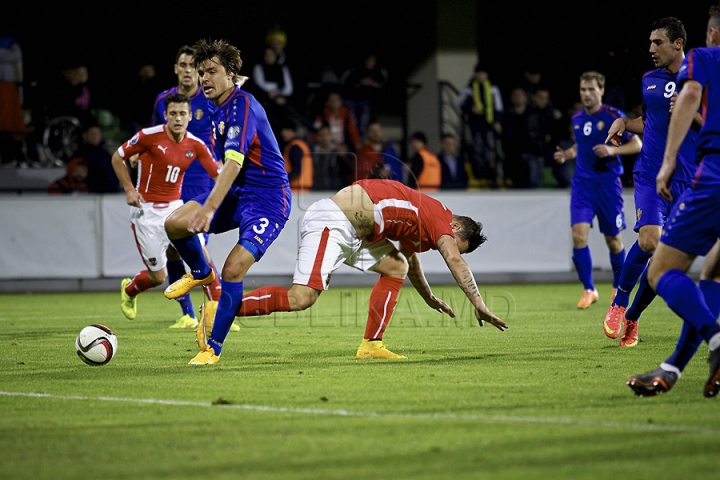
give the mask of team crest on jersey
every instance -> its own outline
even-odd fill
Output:
[[[636,220],[639,222],[642,216],[642,209],[637,209],[636,212]]]
[[[186,158],[193,158],[194,154],[192,150],[187,150],[185,153]]]
[[[685,205],[686,206],[684,202],[683,202],[681,203],[680,203],[678,208],[680,209],[678,210],[682,210],[681,211],[685,209]]]
[[[195,120],[199,120],[203,118],[204,114],[203,110],[198,108],[195,112],[194,117]]]
[[[154,257],[148,259],[148,263],[152,266],[156,266],[157,264],[157,259]]]
[[[240,127],[238,126],[231,126],[228,132],[228,139],[232,139],[237,137],[239,135],[240,131]]]
[[[225,122],[223,121],[221,121],[217,128],[218,130],[218,135],[223,135],[225,128]]]
[[[604,122],[605,121],[600,120],[597,124],[597,129],[599,130],[603,130],[605,125]]]

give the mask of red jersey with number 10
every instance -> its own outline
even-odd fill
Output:
[[[442,235],[448,235],[455,239],[451,224],[452,220],[452,212],[437,200],[394,180],[367,179],[358,181],[354,183],[362,187],[375,205],[375,230],[373,235],[366,238],[370,241],[376,241],[382,238],[398,241],[407,251],[415,253],[438,249],[437,243]]]
[[[205,144],[198,138],[187,131],[181,142],[175,142],[170,138],[165,130],[165,124],[143,129],[119,147],[118,154],[125,160],[136,154],[140,154],[138,166],[138,176],[136,188],[145,202],[170,202],[181,198],[182,181],[186,170],[196,158],[208,172],[211,178],[215,178],[219,172],[219,166]]]

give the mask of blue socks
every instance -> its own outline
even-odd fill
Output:
[[[203,252],[202,245],[199,239],[198,235],[192,235],[179,239],[172,240],[173,245],[190,268],[191,272],[196,279],[201,279],[206,277],[211,273],[211,268],[206,260]]]
[[[572,259],[574,264],[580,281],[583,285],[585,290],[594,290],[594,286],[592,274],[592,260],[589,247],[587,246],[580,249],[573,248],[573,255]]]
[[[657,293],[649,286],[647,278],[647,268],[642,273],[637,291],[631,307],[626,312],[626,318],[629,320],[638,320],[641,314],[647,308],[657,295]]]
[[[611,267],[613,272],[613,289],[618,287],[626,256],[626,252],[624,247],[620,252],[616,253],[610,252],[609,256],[610,258]]]
[[[674,269],[668,271],[661,276],[657,285],[657,292],[666,302],[669,308],[681,317],[684,321],[696,329],[702,339],[709,341],[712,336],[720,332],[720,327],[714,314],[709,310],[704,298],[703,294],[698,286],[680,270]]]
[[[186,272],[183,260],[167,261],[168,279],[169,285],[180,279]],[[183,314],[184,315],[188,314],[191,318],[195,318],[194,307],[189,293],[175,300],[180,304]]]
[[[672,365],[683,371],[686,366],[692,358],[702,342],[702,338],[698,334],[697,330],[691,326],[685,321],[682,327],[681,333],[674,352],[664,363]],[[707,305],[711,313],[717,317],[720,313],[720,284],[711,280],[700,280],[699,287],[705,299]]]
[[[617,293],[613,304],[624,307],[628,306],[631,293],[647,265],[648,261],[653,254],[646,252],[641,249],[636,241],[627,253],[622,269],[617,288]]]
[[[218,305],[211,336],[208,342],[215,352],[216,355],[220,355],[224,341],[229,332],[237,311],[242,303],[243,289],[243,282],[232,282],[221,280],[222,292]]]

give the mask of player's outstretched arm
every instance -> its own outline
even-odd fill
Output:
[[[446,313],[455,319],[456,315],[450,306],[442,300],[435,297],[425,276],[418,255],[407,251],[401,247],[401,253],[407,258],[409,268],[408,273],[408,277],[414,287],[429,307],[440,312]]]
[[[484,326],[484,322],[488,322],[503,332],[508,326],[504,321],[489,311],[482,297],[479,292],[477,285],[471,270],[461,255],[454,239],[448,235],[443,235],[438,242],[438,249],[443,257],[458,285],[475,307],[475,315],[481,327]]]

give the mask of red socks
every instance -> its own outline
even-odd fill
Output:
[[[214,263],[210,262],[210,266],[215,274],[215,280],[211,284],[203,286],[204,291],[206,296],[208,300],[219,301],[222,293],[221,281],[220,276],[215,268]]]
[[[134,297],[143,292],[155,286],[151,283],[147,269],[139,272],[125,288],[125,292],[131,297]]]
[[[369,311],[364,338],[367,339],[381,339],[384,332],[389,322],[397,302],[398,293],[405,279],[385,276],[381,276],[372,290],[369,301]]]
[[[236,313],[237,317],[247,316],[266,315],[273,312],[287,312],[291,311],[288,296],[288,288],[277,286],[268,286],[259,288],[243,296],[242,302]]]

